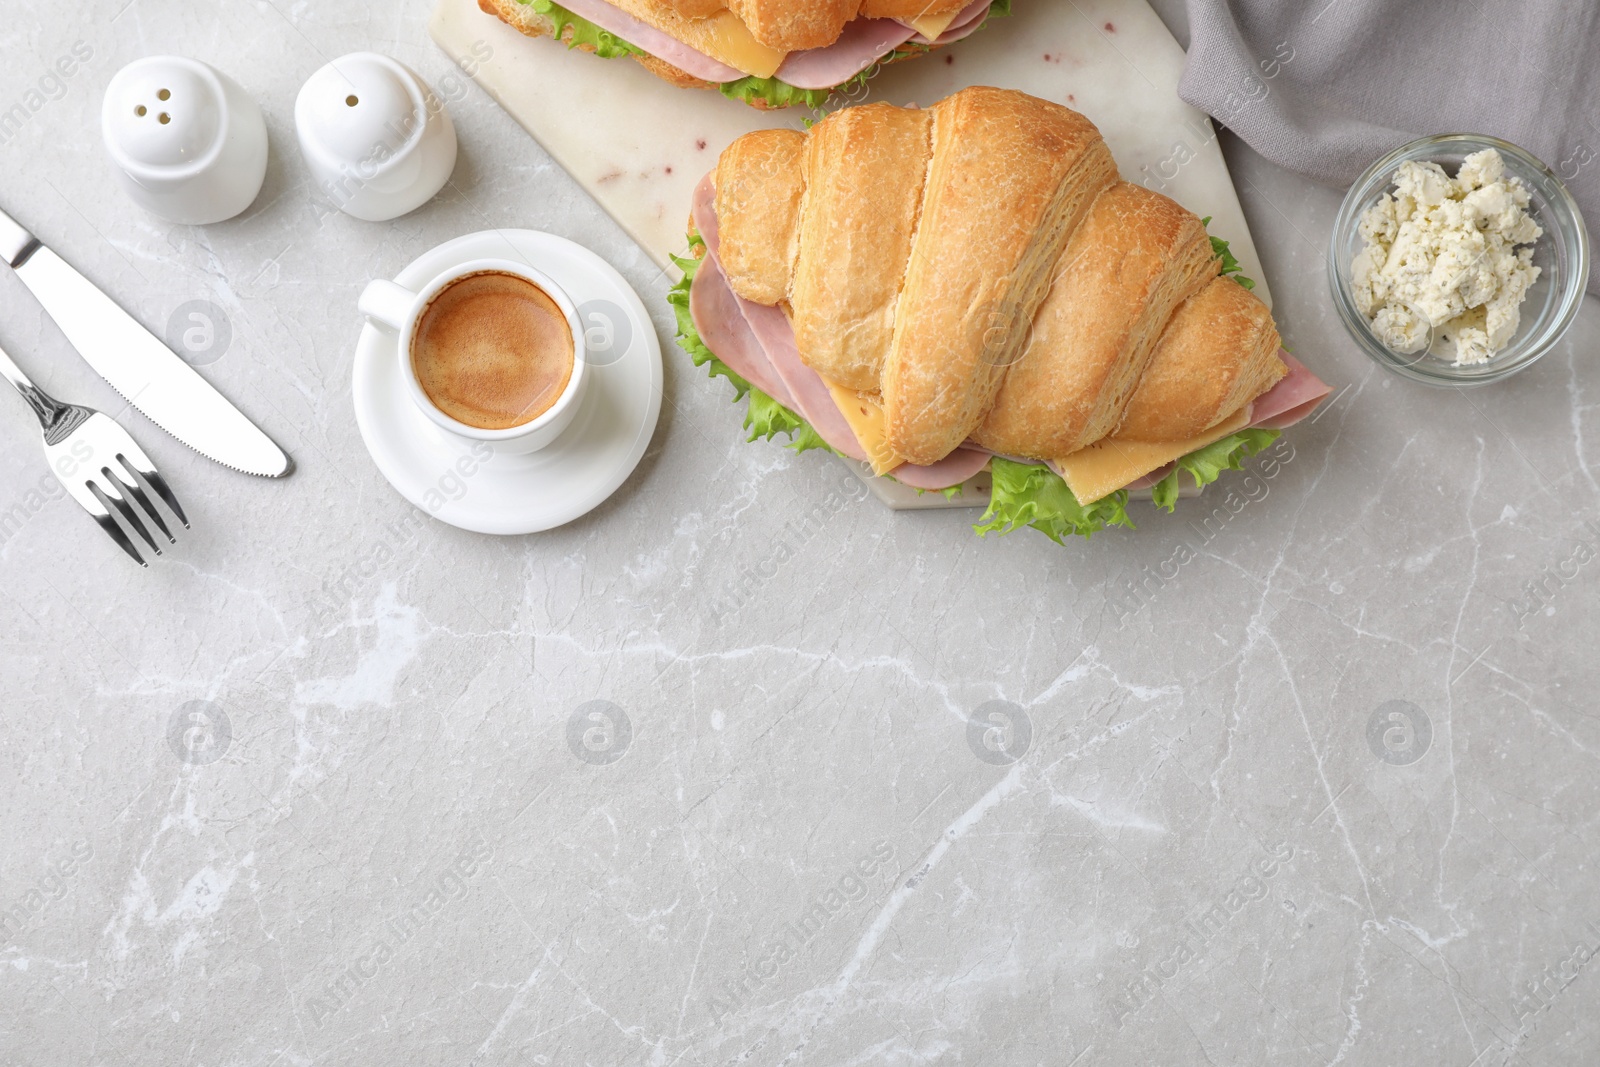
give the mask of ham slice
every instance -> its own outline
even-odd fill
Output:
[[[957,41],[976,32],[987,16],[992,0],[973,0],[936,40],[930,40],[903,23],[892,19],[859,19],[847,24],[839,40],[824,48],[791,53],[776,73],[776,78],[802,89],[827,89],[843,84],[870,68],[882,58],[908,42],[943,45]]]
[[[890,477],[912,488],[932,491],[943,490],[963,483],[983,470],[992,458],[989,452],[960,447],[936,463],[929,465],[904,464],[890,472]]]
[[[784,403],[808,422],[830,447],[851,458],[866,461],[866,452],[838,408],[821,377],[800,360],[791,324],[779,308],[756,304],[737,295],[729,288],[737,309],[751,335],[757,340],[775,377],[781,380],[788,399]],[[692,204],[692,216],[697,230],[707,245],[707,259],[715,260],[719,250],[719,227],[715,207],[715,191],[711,174],[707,174],[696,187]],[[723,324],[712,329],[731,334],[739,331]],[[708,347],[720,356],[720,352],[708,342]]]
[[[691,206],[691,217],[697,231],[712,255],[718,255],[720,244],[719,223],[715,206],[716,193],[713,179],[715,170],[706,173],[694,189]]]
[[[938,46],[946,46],[960,41],[976,33],[984,25],[984,19],[976,19],[965,27],[958,29],[952,28],[947,30],[934,43]]]
[[[822,378],[800,359],[791,324],[780,309],[757,304],[740,298],[741,309],[777,373],[783,380],[794,402],[792,408],[811,425],[829,446],[852,459],[867,461],[867,454],[839,409]]]
[[[969,36],[982,26],[992,5],[992,0],[976,0],[964,8],[937,38],[931,41],[922,34],[916,34],[914,39],[919,43],[942,45],[953,43]]]
[[[1166,464],[1166,465],[1128,484],[1123,488],[1130,492],[1153,487],[1170,474],[1176,467],[1176,462]]]
[[[791,410],[798,410],[795,398],[767,355],[767,350],[745,311],[746,302],[732,290],[718,259],[719,225],[715,210],[715,189],[709,172],[696,187],[692,203],[694,225],[707,246],[707,253],[698,270],[690,291],[690,310],[697,329],[708,348],[739,375]],[[729,345],[726,356],[719,344]]]
[[[1256,399],[1251,425],[1255,427],[1281,429],[1291,426],[1308,416],[1331,391],[1331,387],[1324,383],[1286,350],[1280,350],[1279,356],[1289,369],[1289,373],[1266,393]]]
[[[576,15],[615,35],[625,41],[695,77],[708,81],[720,83],[738,80],[746,76],[742,71],[721,62],[693,48],[667,33],[633,17],[606,0],[563,0],[561,5]]]
[[[1280,429],[1291,427],[1311,414],[1320,404],[1322,397],[1318,397],[1271,418],[1259,421],[1253,424],[1259,428]]]
[[[776,78],[802,89],[830,89],[848,81],[917,35],[916,31],[892,19],[858,19],[846,25],[838,41],[826,47],[790,53],[776,73]]]
[[[704,344],[727,366],[755,387],[792,410],[796,405],[783,381],[774,370],[763,347],[741,312],[738,298],[731,288],[715,256],[708,255],[700,264],[690,290],[689,308],[696,328]]]

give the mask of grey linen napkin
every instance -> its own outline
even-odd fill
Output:
[[[1347,186],[1377,157],[1415,137],[1446,132],[1488,133],[1524,147],[1558,174],[1578,201],[1592,237],[1600,223],[1600,3],[1588,0],[1186,0],[1191,41],[1179,95],[1238,134],[1259,153],[1282,166],[1329,185]],[[1592,269],[1587,291],[1600,296],[1600,271]]]

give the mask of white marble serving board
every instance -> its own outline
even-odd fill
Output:
[[[1014,0],[1015,15],[993,21],[968,40],[924,58],[887,67],[853,103],[877,100],[928,105],[969,84],[1013,87],[1076,108],[1096,123],[1112,149],[1124,178],[1163,192],[1202,216],[1212,216],[1211,233],[1228,239],[1246,274],[1258,280],[1256,293],[1271,306],[1270,293],[1210,121],[1176,95],[1185,54],[1144,0]],[[474,0],[440,0],[429,27],[436,42],[524,127],[664,269],[687,249],[685,232],[692,189],[730,141],[756,128],[800,125],[818,114],[802,107],[769,113],[749,108],[709,90],[675,90],[629,59],[604,60],[521,34],[480,10]],[[878,498],[894,508],[968,507],[987,502],[987,475],[951,502],[938,493],[921,495],[882,478],[867,479]]]

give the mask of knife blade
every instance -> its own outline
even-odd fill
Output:
[[[274,478],[290,474],[294,463],[280,448],[190,366],[86,278],[5,213],[0,210],[0,254],[32,292],[82,357],[135,408],[185,445],[215,461],[245,473]]]

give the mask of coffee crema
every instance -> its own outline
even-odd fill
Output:
[[[432,298],[415,326],[410,354],[416,377],[428,399],[444,414],[466,425],[485,430],[508,429],[524,425],[547,412],[563,395],[575,369],[575,344],[569,322],[555,299],[527,278],[500,271],[486,271],[457,278]]]

